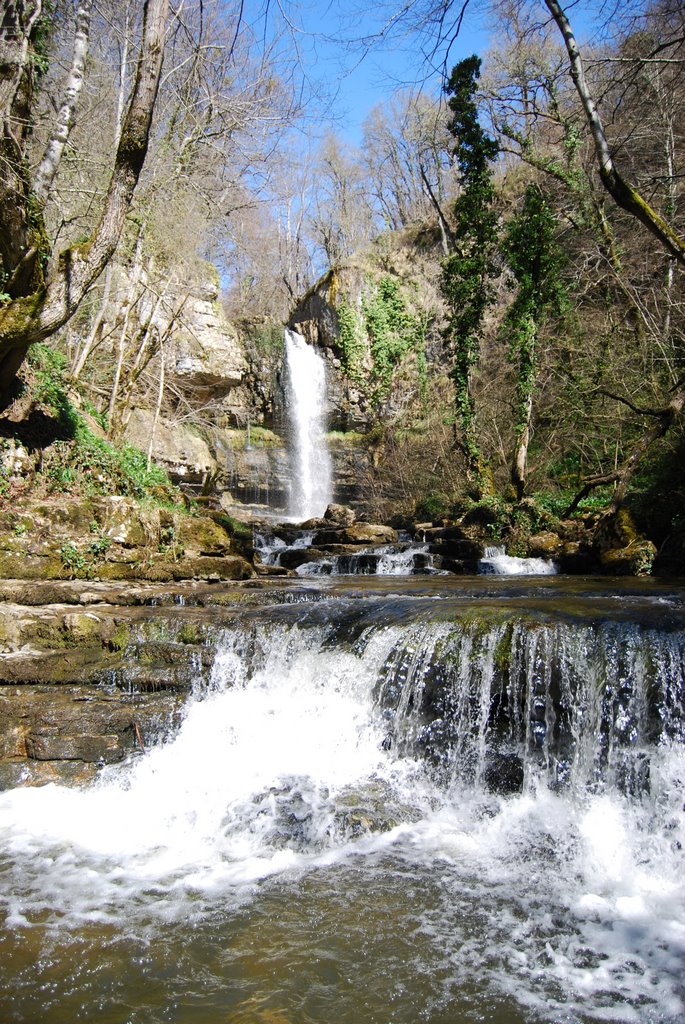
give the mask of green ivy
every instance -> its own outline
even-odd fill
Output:
[[[448,324],[444,334],[452,364],[451,373],[455,389],[455,408],[460,431],[460,444],[465,453],[469,473],[478,483],[481,490],[486,490],[487,470],[477,440],[474,403],[471,388],[472,371],[478,362],[485,313],[492,300],[491,279],[496,272],[497,217],[494,207],[494,190],[491,165],[498,152],[498,145],[480,126],[475,98],[481,63],[479,57],[471,56],[455,65],[446,87],[452,116],[448,127],[455,138],[455,151],[463,190],[453,206],[457,224],[454,234],[454,251],[443,261],[441,286],[448,308]]]
[[[353,382],[358,383],[363,379],[363,360],[365,348],[363,335],[364,327],[362,320],[356,310],[350,303],[343,299],[336,309],[339,329],[339,342],[341,351],[343,368],[346,374]]]
[[[510,340],[509,359],[517,367],[515,431],[519,438],[527,424],[529,404],[532,398],[537,374],[537,341],[540,327],[546,316],[563,313],[567,306],[566,292],[560,276],[565,260],[556,239],[557,224],[543,193],[537,185],[532,184],[527,187],[521,211],[509,224],[502,245],[502,251],[517,283],[517,294],[505,318],[503,328]]]
[[[373,383],[372,402],[377,407],[389,395],[394,368],[411,352],[425,353],[426,318],[412,314],[408,309],[397,280],[385,274],[371,293],[365,296],[362,302],[362,311],[369,339],[372,364],[372,379]]]

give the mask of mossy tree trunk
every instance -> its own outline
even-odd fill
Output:
[[[618,205],[640,221],[677,261],[685,266],[685,241],[630,183],[623,178],[616,167],[599,112],[587,81],[579,47],[571,26],[560,4],[555,0],[544,1],[563,38],[570,64],[570,74],[579,97],[592,135],[595,150],[599,163],[599,170],[602,183]]]
[[[159,85],[169,0],[145,0],[141,46],[131,98],[123,123],[110,180],[98,224],[87,242],[63,250],[54,261],[43,222],[42,209],[33,192],[26,157],[26,143],[35,92],[35,58],[42,8],[40,0],[17,0],[5,15],[0,32],[0,100],[4,115],[4,130],[0,145],[3,162],[0,226],[4,302],[0,302],[0,408],[6,407],[13,397],[16,374],[30,346],[51,336],[74,315],[86,293],[108,264],[114,254],[147,153],[150,129]]]

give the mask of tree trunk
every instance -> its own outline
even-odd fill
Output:
[[[0,407],[6,406],[11,399],[16,371],[30,345],[49,337],[73,315],[90,287],[106,267],[115,251],[146,156],[153,113],[158,90],[163,56],[164,36],[169,0],[145,0],[143,37],[131,100],[123,125],[114,165],[100,220],[91,237],[85,244],[75,245],[61,253],[46,282],[28,295],[24,295],[0,307]]]
[[[34,194],[40,203],[45,203],[49,195],[74,123],[76,108],[83,83],[89,43],[90,24],[93,5],[93,0],[80,0],[76,16],[76,27],[72,63],[65,90],[65,97],[58,113],[56,124],[47,144],[45,152],[36,172],[33,189]]]
[[[519,502],[524,496],[527,479],[528,451],[530,439],[532,416],[532,394],[527,399],[525,417],[524,421],[518,429],[511,472],[511,481],[516,491]]]
[[[38,255],[41,248],[42,224],[30,216],[30,202],[31,187],[26,152],[35,88],[34,42],[43,12],[42,0],[14,0],[4,4],[0,25],[0,115],[3,119],[0,141],[0,292],[14,298],[42,285],[42,268]],[[0,372],[5,361],[0,354]]]
[[[678,261],[685,266],[685,242],[630,184],[624,180],[616,168],[599,113],[586,79],[579,48],[568,19],[557,0],[544,1],[562,35],[570,62],[570,73],[584,110],[592,135],[596,153],[599,161],[599,171],[602,182],[617,204],[641,222]]]

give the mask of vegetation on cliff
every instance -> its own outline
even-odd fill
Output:
[[[359,501],[373,518],[455,510],[465,501],[504,500],[510,512],[527,498],[576,516],[627,507],[658,546],[681,548],[685,325],[682,279],[684,116],[683,11],[668,0],[650,0],[613,19],[598,42],[582,46],[558,3],[516,5],[498,12],[503,32],[490,51],[458,62],[435,93],[396,90],[367,117],[358,151],[332,133],[304,155],[273,144],[273,130],[287,131],[305,111],[289,47],[287,16],[273,34],[252,31],[243,15],[221,9],[166,13],[166,3],[52,5],[42,10],[28,1],[16,4],[1,31],[6,45],[2,245],[0,255],[0,390],[8,403],[15,372],[33,344],[22,393],[1,421],[4,466],[24,495],[98,498],[114,494],[180,510],[183,502],[154,464],[156,426],[192,428],[204,446],[221,447],[224,430],[238,431],[248,449],[257,429],[282,433],[282,321],[289,316],[328,355],[334,427],[364,434],[365,455],[356,474]],[[426,34],[453,17],[450,5],[418,3],[414,12]],[[209,454],[196,473],[195,488],[220,491],[228,486]],[[143,412],[142,452],[124,443],[132,412]],[[212,331],[224,334],[231,359],[218,358],[201,339]],[[237,329],[222,319],[220,292]],[[166,18],[164,54],[158,37]]]

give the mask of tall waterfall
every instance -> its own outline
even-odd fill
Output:
[[[657,592],[647,600],[598,601],[579,592],[554,619],[547,591],[514,589],[510,607],[491,608],[492,592],[483,583],[481,603],[456,588],[427,603],[424,590],[399,593],[396,579],[386,598],[305,600],[236,615],[217,641],[212,677],[198,686],[177,735],[83,791],[51,786],[0,793],[0,946],[3,968],[0,1019],[65,1024],[77,1019],[190,1024],[208,1021],[362,1024],[472,1021],[513,1024],[678,1024],[685,1013],[685,814],[683,810],[685,715],[685,628],[672,594]],[[534,599],[527,613],[519,607],[525,592]]]
[[[297,331],[285,330],[285,346],[287,370],[287,408],[292,449],[292,486],[288,512],[291,519],[299,521],[322,515],[332,496],[332,479],[331,462],[325,436],[326,379],[324,361]]]

